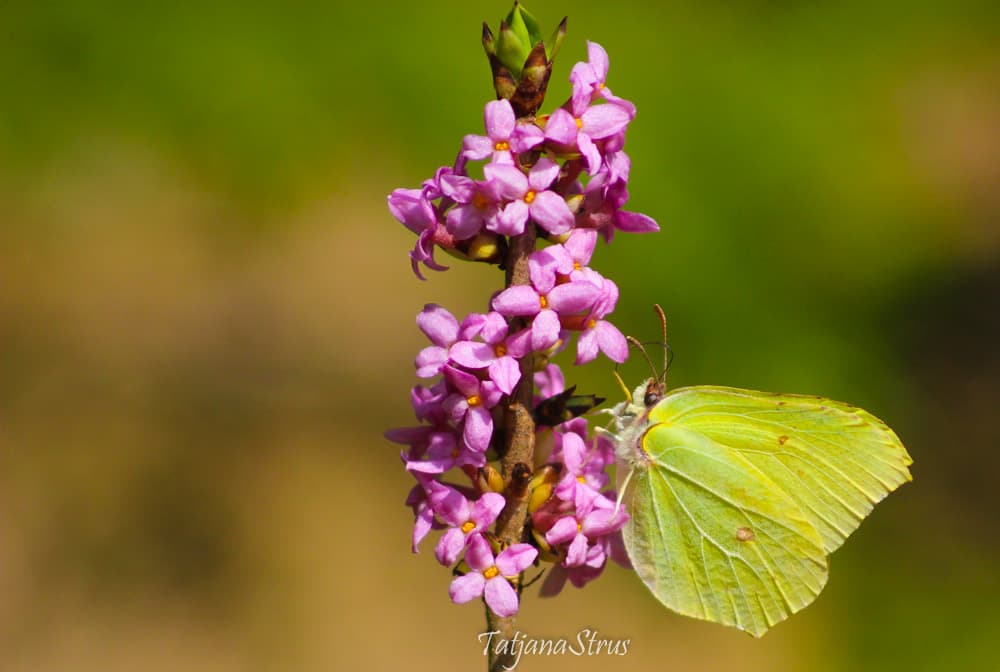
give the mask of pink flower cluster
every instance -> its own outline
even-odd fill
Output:
[[[613,95],[605,84],[608,58],[601,46],[589,42],[589,61],[571,69],[572,98],[549,116],[517,120],[508,100],[491,101],[485,108],[486,135],[466,135],[455,165],[442,168],[419,189],[397,189],[388,197],[390,212],[419,237],[410,255],[415,274],[421,278],[420,267],[445,270],[433,257],[437,246],[459,257],[470,241],[484,236],[502,246],[533,222],[546,244],[528,257],[530,284],[510,286],[492,297],[489,310],[458,319],[442,307],[429,303],[417,317],[418,326],[431,342],[416,357],[417,376],[435,381],[413,388],[410,400],[420,425],[386,431],[387,438],[405,446],[401,459],[417,482],[406,501],[414,511],[413,552],[432,529],[444,529],[434,551],[441,564],[458,568],[449,593],[457,604],[482,596],[497,615],[510,616],[518,610],[517,576],[540,558],[554,564],[543,586],[543,594],[556,594],[567,580],[579,587],[600,575],[608,558],[621,560],[619,531],[628,517],[615,506],[606,471],[614,452],[604,438],[587,439],[587,422],[579,417],[552,428],[539,428],[539,445],[552,440],[548,481],[535,477],[530,515],[531,542],[501,547],[489,530],[506,504],[488,473],[500,443],[503,404],[521,381],[520,359],[530,355],[545,361],[565,347],[576,332],[576,364],[592,361],[601,352],[617,363],[628,357],[627,340],[607,318],[618,301],[618,286],[588,266],[599,236],[610,241],[615,231],[651,232],[659,227],[646,215],[625,211],[630,160],[623,150],[626,128],[635,115],[635,105]],[[551,362],[533,375],[540,402],[565,392],[562,371]],[[470,162],[484,161],[481,179],[468,175]],[[464,473],[466,486],[444,481],[451,472]]]

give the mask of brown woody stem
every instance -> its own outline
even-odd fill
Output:
[[[503,546],[522,542],[527,514],[528,484],[531,479],[534,462],[535,429],[532,414],[534,362],[530,351],[519,362],[521,375],[519,383],[512,392],[505,410],[504,422],[506,443],[501,462],[501,472],[505,485],[506,503],[495,524],[495,534]],[[506,287],[530,284],[528,269],[528,258],[535,249],[536,241],[535,225],[529,221],[524,233],[511,239],[506,262]],[[497,638],[513,640],[515,617],[499,617],[486,607],[487,631],[498,633]],[[512,654],[495,655],[491,646],[488,658],[488,671],[495,672],[511,668],[515,662]],[[526,319],[515,317],[510,326],[512,332],[526,327]]]

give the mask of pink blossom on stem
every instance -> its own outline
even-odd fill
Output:
[[[521,124],[517,123],[513,109],[508,100],[503,99],[487,103],[484,112],[484,120],[487,136],[465,135],[461,157],[466,160],[479,160],[491,157],[493,164],[515,164],[514,155],[539,145],[545,139],[542,130],[530,123]]]
[[[435,555],[440,563],[447,566],[453,565],[464,548],[470,543],[474,536],[478,536],[495,521],[505,504],[505,499],[501,494],[489,492],[482,495],[472,503],[460,493],[450,488],[445,492],[439,492],[430,496],[431,503],[438,516],[451,526],[439,540],[435,550]]]
[[[499,617],[509,617],[517,613],[519,606],[517,592],[508,580],[515,578],[537,558],[537,550],[528,544],[520,543],[511,545],[494,557],[489,544],[482,535],[475,535],[470,541],[465,556],[465,560],[471,571],[463,576],[456,577],[450,585],[449,594],[454,603],[466,603],[480,596],[484,596],[487,606]]]

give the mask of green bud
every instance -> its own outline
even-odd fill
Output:
[[[561,22],[546,45],[543,41],[538,21],[516,0],[513,7],[501,24],[496,38],[484,22],[483,27],[483,47],[489,59],[493,75],[494,85],[498,98],[509,100],[518,118],[533,116],[543,103],[552,67],[552,60],[562,44],[566,31],[566,18]]]

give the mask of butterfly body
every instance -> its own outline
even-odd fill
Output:
[[[618,471],[631,519],[623,531],[626,548],[639,577],[664,605],[681,614],[733,626],[757,636],[812,602],[827,582],[827,555],[838,547],[884,495],[911,478],[907,467],[912,461],[896,435],[883,422],[860,409],[824,398],[778,394],[711,386],[680,388],[661,395],[655,379],[638,386],[631,400],[614,408]]]

